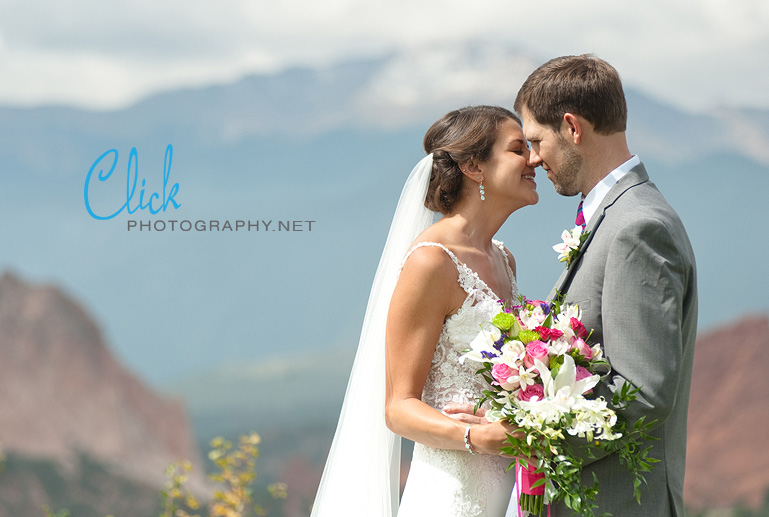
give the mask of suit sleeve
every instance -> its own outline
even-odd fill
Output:
[[[601,299],[601,309],[604,353],[612,368],[609,387],[603,386],[599,393],[611,401],[612,391],[627,383],[641,388],[636,400],[621,412],[630,426],[643,416],[647,422],[656,421],[655,427],[661,425],[670,414],[674,406],[682,374],[684,349],[683,322],[684,301],[687,290],[688,271],[691,266],[676,241],[674,233],[663,220],[647,219],[631,220],[616,233],[606,259]],[[585,466],[601,457],[593,459],[585,458]]]

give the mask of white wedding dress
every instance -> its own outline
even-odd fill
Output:
[[[467,451],[438,449],[416,443],[410,470],[397,517],[503,517],[507,515],[517,515],[517,507],[508,508],[515,480],[514,471],[504,472],[512,459],[482,454],[472,455]],[[439,243],[420,242],[411,249],[404,260],[417,248],[425,246],[437,246],[445,250],[457,267],[459,284],[468,294],[459,311],[445,320],[422,395],[422,401],[440,411],[448,402],[476,404],[481,392],[486,388],[485,381],[476,373],[477,365],[470,363],[460,364],[458,358],[479,331],[479,325],[489,322],[498,310],[497,297],[475,272],[460,262],[452,252]],[[518,297],[517,286],[502,243],[494,241],[504,256],[514,299]]]

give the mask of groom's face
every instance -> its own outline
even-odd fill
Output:
[[[532,167],[540,166],[546,171],[548,179],[553,183],[556,192],[565,196],[573,196],[580,193],[579,180],[583,162],[583,158],[570,142],[562,135],[548,126],[539,124],[525,108],[522,113],[523,130],[525,137],[530,143],[531,148],[529,162]]]

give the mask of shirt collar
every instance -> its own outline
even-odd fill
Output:
[[[589,222],[592,217],[595,213],[608,192],[615,184],[633,168],[641,163],[640,158],[634,154],[631,158],[607,174],[587,195],[584,199],[583,206],[583,214],[586,222]]]

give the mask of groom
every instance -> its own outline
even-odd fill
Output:
[[[531,144],[530,164],[543,167],[559,195],[570,196],[581,195],[576,222],[591,234],[568,269],[564,270],[549,298],[564,292],[566,302],[579,304],[586,328],[593,329],[592,342],[601,343],[611,367],[612,390],[627,382],[641,388],[638,399],[622,412],[632,423],[641,417],[657,422],[650,456],[660,460],[645,477],[648,484],[642,487],[641,507],[633,498],[633,479],[615,455],[584,459],[583,484],[591,484],[595,473],[601,486],[596,501],[600,513],[609,512],[616,517],[685,516],[683,497],[687,414],[697,318],[697,293],[694,255],[682,222],[651,181],[640,159],[630,153],[625,136],[627,107],[620,79],[614,67],[590,55],[560,57],[547,62],[532,73],[518,92],[514,107],[522,116],[524,134]],[[572,513],[560,503],[551,509],[553,517],[565,517]],[[612,392],[605,388],[600,394],[610,401]]]

